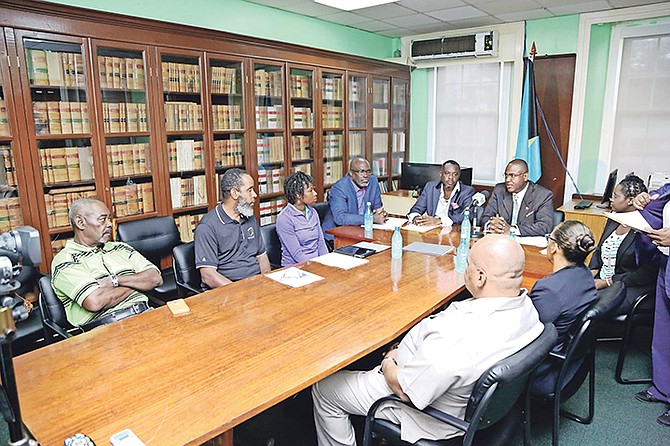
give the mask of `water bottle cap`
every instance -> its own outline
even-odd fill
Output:
[[[365,203],[369,206],[371,205],[371,202],[369,201]]]

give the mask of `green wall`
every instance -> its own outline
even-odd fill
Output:
[[[533,42],[536,42],[537,55],[541,56],[546,55],[552,55],[576,53],[577,48],[579,21],[579,14],[566,16],[543,19],[531,20],[526,21],[526,55],[530,52]]]
[[[176,23],[195,26],[302,45],[378,59],[390,58],[399,44],[399,40],[292,13],[239,0],[51,0],[47,0],[55,3]]]
[[[411,95],[410,118],[410,157],[409,161],[414,162],[428,162],[428,93],[429,89],[428,80],[428,74],[431,69],[415,69],[411,74]]]

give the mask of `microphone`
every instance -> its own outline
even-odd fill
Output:
[[[473,208],[473,212],[472,237],[475,238],[482,237],[483,233],[480,229],[479,223],[478,212],[487,200],[490,195],[489,191],[485,190],[486,191],[476,193],[472,198]]]
[[[489,191],[486,190],[482,192],[479,192],[473,195],[472,201],[476,208],[478,206],[483,206],[490,195]]]

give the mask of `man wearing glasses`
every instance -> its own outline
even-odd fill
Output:
[[[551,232],[553,228],[553,193],[545,188],[528,180],[528,167],[525,161],[518,159],[514,159],[507,165],[504,176],[505,181],[496,185],[494,189],[490,200],[485,209],[482,221],[485,225],[485,230],[492,233],[505,234],[512,232],[517,236],[540,236]]]
[[[373,212],[374,223],[385,223],[388,214],[384,211],[377,178],[372,173],[369,162],[363,158],[357,157],[350,161],[349,173],[335,183],[328,194],[329,209],[322,224],[325,240],[333,241],[333,236],[324,231],[337,226],[353,225],[360,226],[364,224],[364,213],[366,209],[366,203],[370,201]]]

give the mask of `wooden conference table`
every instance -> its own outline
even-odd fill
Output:
[[[218,437],[217,444],[232,444],[231,429],[246,420],[391,341],[443,304],[463,289],[463,276],[453,271],[453,255],[437,257],[405,252],[401,264],[392,262],[389,250],[371,257],[368,264],[346,271],[307,261],[302,268],[326,279],[294,290],[261,275],[189,298],[190,314],[174,316],[164,307],[91,331],[23,355],[14,360],[24,424],[43,445],[62,445],[65,438],[78,432],[86,433],[99,445],[109,444],[109,436],[129,427],[147,445],[196,445]]]

